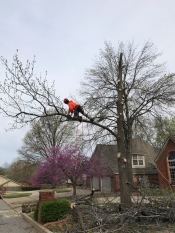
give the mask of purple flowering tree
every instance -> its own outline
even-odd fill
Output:
[[[73,188],[73,196],[77,195],[76,194],[76,187],[78,183],[78,182],[82,181],[83,175],[86,174],[86,176],[91,177],[95,176],[98,177],[102,177],[104,176],[106,172],[105,167],[103,165],[101,161],[96,158],[92,159],[86,156],[79,150],[76,147],[68,145],[67,146],[61,147],[54,147],[49,149],[48,151],[48,155],[49,155],[43,163],[43,164],[38,167],[37,170],[36,174],[31,178],[32,183],[35,185],[46,183],[52,184],[54,187],[58,184],[63,180],[68,179],[70,180]],[[102,169],[103,166],[105,168]]]

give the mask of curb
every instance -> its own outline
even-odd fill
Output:
[[[54,233],[52,232],[37,222],[31,218],[26,214],[25,213],[21,213],[21,216],[33,226],[38,232],[43,233]]]

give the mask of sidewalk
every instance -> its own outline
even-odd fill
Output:
[[[20,216],[20,214],[8,206],[3,200],[4,199],[0,199],[0,232],[5,233],[13,232],[14,233],[38,233],[38,231],[30,224]]]

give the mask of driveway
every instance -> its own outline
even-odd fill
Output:
[[[6,204],[3,200],[4,199],[0,199],[0,232],[5,233],[37,233],[39,232],[25,220],[20,216],[20,214]]]

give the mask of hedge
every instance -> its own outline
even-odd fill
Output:
[[[22,187],[22,190],[25,191],[39,190],[40,190],[40,186],[32,186],[30,187]]]
[[[38,212],[39,202],[37,202],[36,205],[36,209],[34,211],[34,217],[35,221],[38,221]]]
[[[70,208],[70,204],[68,200],[64,198],[60,199],[56,199],[53,201],[46,201],[41,204],[41,218],[43,223],[54,221],[56,221],[61,218],[68,212]]]

